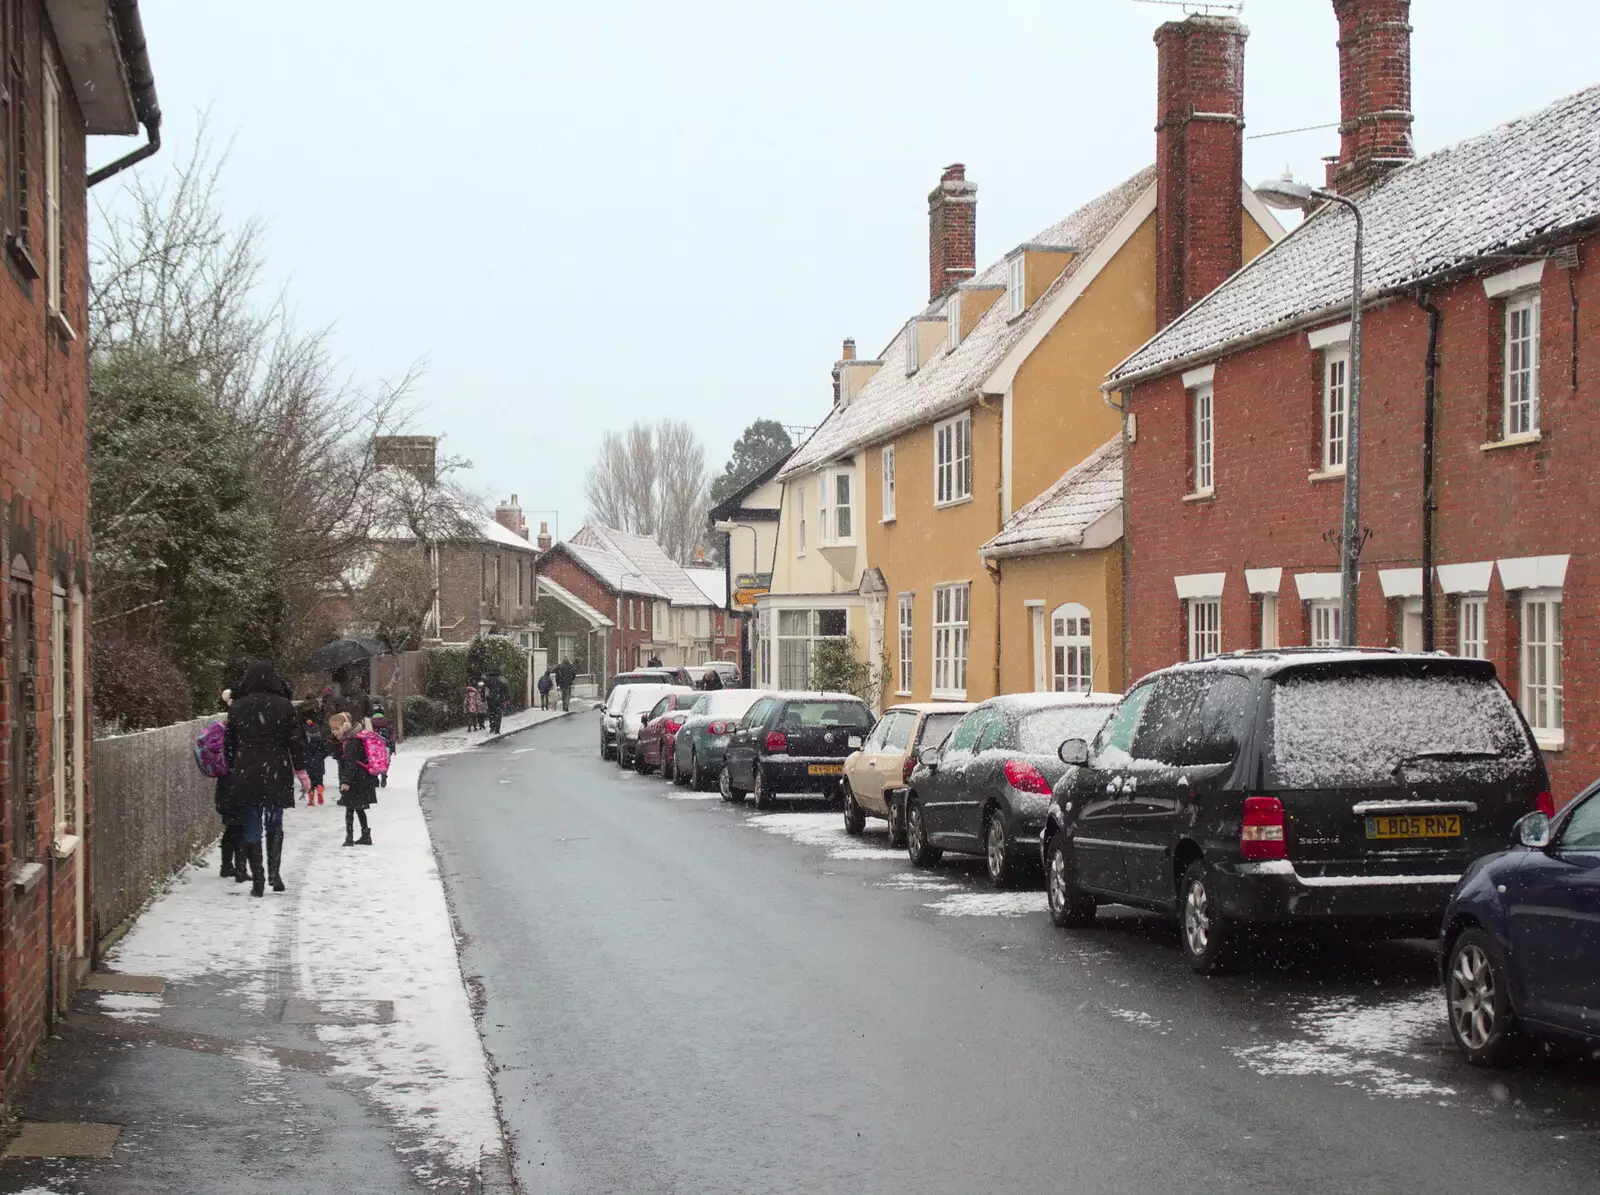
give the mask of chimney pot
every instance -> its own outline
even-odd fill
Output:
[[[1415,156],[1411,137],[1410,0],[1332,0],[1338,22],[1341,112],[1339,157],[1331,173],[1332,186],[1342,194],[1358,194]]]
[[[552,545],[552,539],[550,535],[547,522],[541,521],[539,527],[539,533],[536,542],[536,546],[541,552],[548,551]]]
[[[856,342],[851,338],[846,338],[843,342],[841,356],[842,360],[856,360]]]
[[[976,236],[975,231],[976,185],[966,181],[964,164],[956,163],[944,168],[939,185],[929,193],[929,248],[930,300],[937,299],[961,283],[969,280],[976,274]]]

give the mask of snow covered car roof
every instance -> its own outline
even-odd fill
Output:
[[[1364,281],[1368,301],[1468,265],[1488,255],[1528,245],[1547,235],[1600,217],[1600,88],[1599,84],[1564,98],[1539,111],[1438,151],[1394,171],[1359,199],[1365,224]],[[1337,315],[1350,304],[1354,217],[1343,205],[1327,204],[1111,370],[1107,390],[1217,357],[1230,347],[1269,338]]]

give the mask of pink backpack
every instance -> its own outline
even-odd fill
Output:
[[[194,750],[195,762],[204,777],[217,778],[229,775],[230,771],[226,755],[225,734],[225,724],[221,721],[214,721],[197,737]]]
[[[373,776],[385,775],[389,769],[389,755],[386,743],[376,732],[363,730],[357,734],[365,749],[364,767]]]

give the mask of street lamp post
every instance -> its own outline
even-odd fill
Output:
[[[731,538],[733,532],[741,529],[748,530],[752,536],[752,574],[759,574],[759,536],[755,526],[727,520],[718,520],[713,525],[713,529],[727,537],[728,560],[727,577],[728,612],[732,613],[733,576]],[[749,642],[749,618],[740,618],[740,668],[744,677],[751,678],[753,671],[753,651]],[[746,683],[754,683],[747,678]]]
[[[1351,307],[1350,360],[1346,420],[1346,448],[1340,581],[1340,637],[1342,646],[1353,647],[1357,645],[1358,565],[1362,542],[1360,523],[1360,403],[1362,367],[1361,308],[1363,289],[1363,215],[1357,202],[1335,193],[1296,182],[1287,172],[1283,178],[1269,181],[1256,188],[1256,194],[1268,206],[1305,211],[1319,202],[1334,202],[1348,209],[1354,217],[1355,231]]]

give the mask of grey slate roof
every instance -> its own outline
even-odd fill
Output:
[[[591,522],[583,526],[567,544],[578,551],[598,549],[623,562],[616,581],[606,580],[614,588],[622,588],[620,578],[626,575],[630,584],[625,587],[631,592],[650,593],[668,599],[672,605],[692,606],[721,605],[720,600],[713,603],[681,566],[671,559],[654,539],[622,531]]]
[[[1078,252],[1050,288],[1016,319],[1011,321],[1004,295],[999,297],[953,352],[940,346],[912,376],[905,373],[907,342],[919,317],[937,316],[944,310],[944,300],[935,301],[907,322],[879,357],[885,362],[848,406],[833,408],[825,420],[786,462],[778,477],[787,478],[889,438],[901,431],[958,411],[972,400],[977,389],[1048,307],[1051,298],[1073,278],[1093,251],[1144,193],[1155,185],[1155,168],[1151,165],[1032,238],[1030,244],[1075,248]],[[974,285],[1004,285],[1008,273],[1004,258],[977,275]]]
[[[1081,547],[1086,529],[1121,505],[1123,492],[1122,443],[1119,435],[1103,444],[1027,505],[1015,512],[999,532],[980,549],[980,556],[997,557],[1024,555]]]
[[[562,547],[569,552],[592,573],[613,590],[664,599],[670,596],[645,576],[627,559],[603,544],[591,542],[579,542],[576,538],[562,543]]]
[[[1397,170],[1360,199],[1365,222],[1364,287],[1368,299],[1397,291],[1490,254],[1519,247],[1545,234],[1600,218],[1600,85],[1563,98],[1540,111],[1438,151]],[[1108,386],[1200,361],[1239,341],[1267,337],[1348,305],[1353,264],[1353,216],[1341,205],[1329,204],[1194,306],[1111,371]]]

